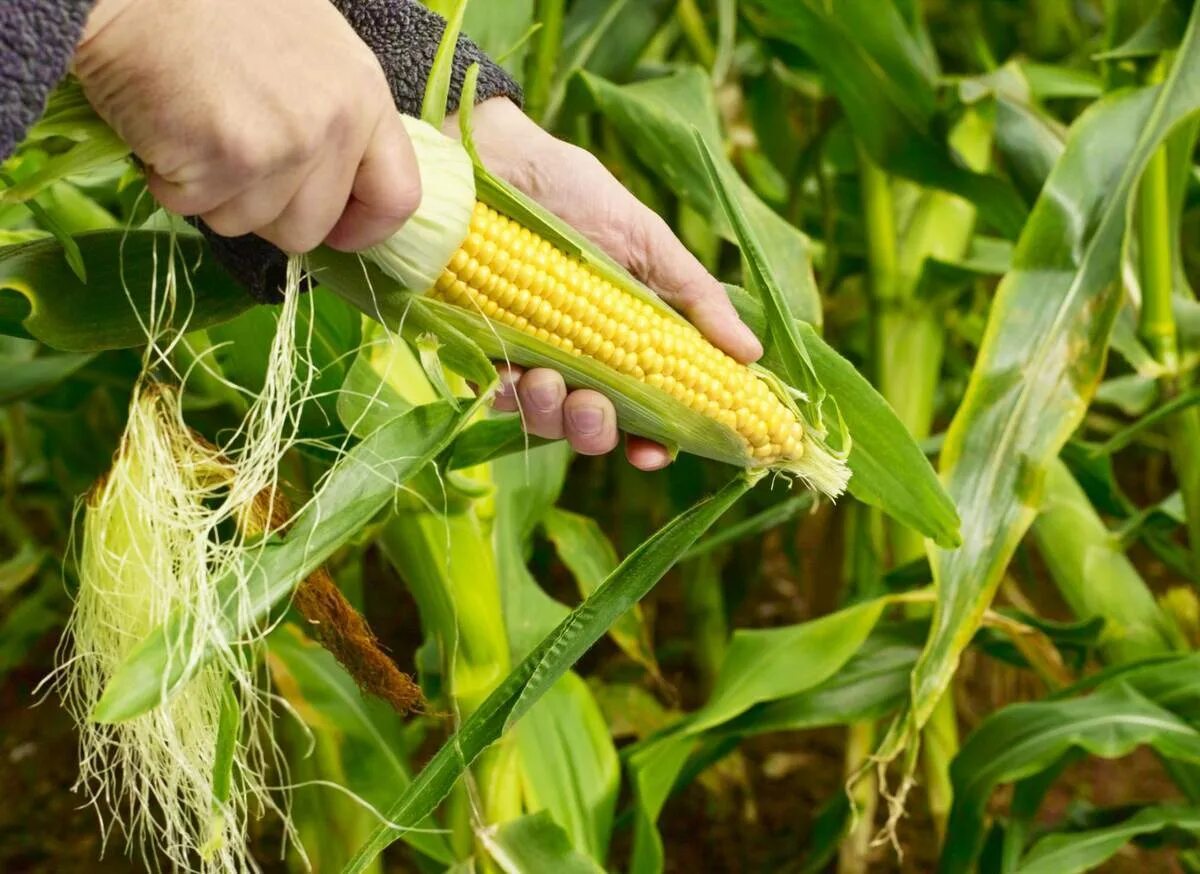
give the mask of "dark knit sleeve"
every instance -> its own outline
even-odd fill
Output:
[[[380,60],[398,109],[410,115],[418,115],[426,83],[445,25],[445,20],[414,0],[334,0],[334,4]],[[235,238],[220,237],[201,225],[217,259],[257,300],[268,303],[279,302],[286,275],[286,255],[254,234]],[[480,64],[475,101],[506,95],[520,104],[522,97],[519,85],[467,38],[461,36],[456,47],[448,104],[450,112],[457,108],[466,71],[475,61]]]
[[[419,114],[427,79],[445,27],[445,20],[414,0],[333,0],[335,5],[381,62],[398,109],[410,115]],[[452,112],[457,108],[466,72],[473,62],[481,64],[475,100],[482,101],[497,96],[506,96],[520,103],[522,96],[518,84],[467,38],[460,36],[456,47],[447,109]]]
[[[43,112],[49,93],[65,73],[80,39],[94,0],[0,0],[0,159],[8,157],[22,140],[29,128]]]

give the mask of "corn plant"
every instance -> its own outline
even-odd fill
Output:
[[[290,261],[283,304],[257,305],[223,272],[194,226],[154,205],[138,164],[67,79],[0,176],[0,406],[4,491],[0,507],[0,723],[17,739],[32,718],[68,739],[79,777],[54,788],[95,812],[70,825],[120,866],[190,870],[447,871],[895,870],[1073,872],[1129,861],[1151,871],[1200,867],[1200,705],[1196,699],[1200,564],[1200,315],[1193,290],[1200,268],[1200,11],[1184,0],[712,0],[526,0],[474,3],[431,2],[449,20],[420,119],[405,118],[425,181],[422,208],[389,242],[354,256],[321,249]],[[458,139],[441,135],[452,41],[460,27],[524,84],[527,112],[555,134],[589,150],[667,221],[716,277],[766,351],[755,365],[736,364],[593,242],[489,171],[475,154],[468,74]],[[666,444],[678,457],[668,470],[650,475],[525,435],[519,416],[489,410],[502,361],[559,369],[569,384],[607,393],[625,430]],[[29,857],[0,827],[0,864],[18,869]],[[74,865],[62,847],[46,851],[48,871]]]

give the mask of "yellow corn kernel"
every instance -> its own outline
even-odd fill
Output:
[[[451,258],[429,294],[447,302],[473,310],[571,354],[588,356],[660,391],[740,435],[754,464],[772,464],[796,460],[803,454],[804,426],[793,411],[777,397],[765,380],[709,343],[697,329],[618,287],[518,223],[477,202],[466,240]]]

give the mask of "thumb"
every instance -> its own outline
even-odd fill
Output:
[[[720,282],[715,279],[673,233],[662,219],[630,194],[625,193],[630,204],[618,213],[625,223],[624,232],[617,236],[620,253],[611,253],[640,279],[650,286],[667,302],[682,313],[714,344],[738,361],[749,362],[762,357],[763,348],[759,340],[738,315]]]
[[[382,242],[398,230],[420,205],[422,193],[420,175],[414,150],[398,113],[389,109],[383,112],[360,162],[349,200],[342,215],[324,241],[333,248],[345,251],[356,251]]]

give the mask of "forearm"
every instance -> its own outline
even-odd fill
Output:
[[[1,0],[0,5],[0,160],[9,156],[44,110],[48,95],[67,70],[94,0]]]

